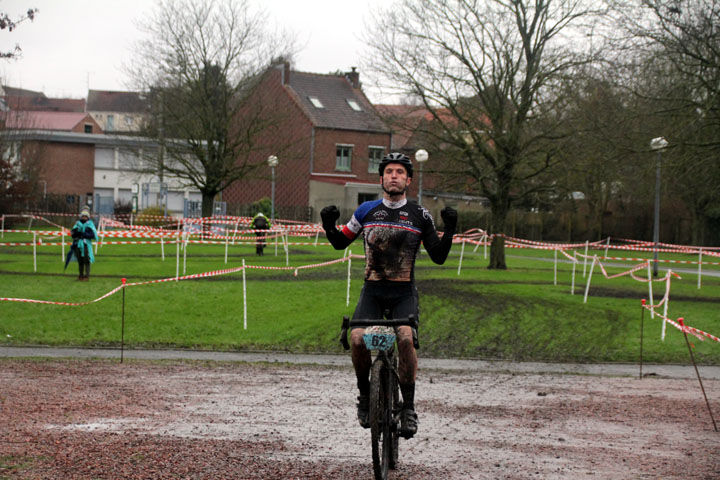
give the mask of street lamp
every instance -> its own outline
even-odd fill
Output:
[[[422,206],[422,184],[423,164],[427,161],[429,156],[427,151],[423,149],[420,149],[415,152],[415,159],[418,163],[420,168],[419,169],[419,178],[418,199],[418,203]]]
[[[664,137],[658,137],[651,140],[650,145],[651,149],[657,151],[656,164],[655,192],[654,213],[653,237],[654,247],[654,253],[653,276],[658,277],[658,260],[659,238],[659,224],[660,202],[661,161],[662,151],[667,147],[668,143]]]
[[[274,223],[275,198],[275,168],[279,163],[277,155],[270,155],[267,160],[268,165],[271,167],[272,176],[271,185],[271,223]]]

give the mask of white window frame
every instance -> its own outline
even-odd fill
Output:
[[[346,101],[353,111],[362,112],[363,110],[362,108],[356,100],[352,99],[346,99]]]
[[[312,96],[308,96],[308,99],[314,107],[319,109],[323,109],[325,108],[323,104],[318,97]]]
[[[352,169],[352,157],[353,153],[354,145],[348,144],[336,144],[336,161],[335,170],[337,171],[350,172]],[[340,156],[338,150],[342,148],[348,150],[348,154],[346,158]]]
[[[368,148],[368,173],[378,173],[379,165],[381,160],[385,153],[386,148],[382,146],[376,146],[370,145]],[[373,151],[379,151],[381,156],[376,160],[372,158],[371,153]]]

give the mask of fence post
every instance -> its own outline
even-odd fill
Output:
[[[651,267],[651,262],[649,259],[647,263],[648,276],[649,292],[649,296],[651,320],[654,318],[654,305],[653,290],[652,285],[653,279]]]
[[[243,288],[243,305],[244,325],[244,330],[247,330],[247,309],[246,286],[246,270],[245,259],[243,259],[242,264],[243,270],[242,268]]]
[[[461,270],[464,252],[465,244],[465,238],[463,238],[463,242],[462,243],[460,256],[457,274],[459,277]]]
[[[348,275],[347,286],[346,303],[346,307],[349,306],[350,295],[351,275],[351,251],[349,251],[348,254]]]
[[[587,255],[588,253],[588,242],[586,239],[585,246],[585,253],[583,267],[583,278],[585,278],[586,274]]]
[[[597,260],[597,256],[595,254],[593,257],[593,261],[591,265],[587,283],[584,298],[584,303],[587,303],[587,299],[592,276],[595,264]]]
[[[576,259],[577,253],[575,250],[573,253],[573,259],[574,259],[572,267],[572,271],[571,290],[571,295],[574,295],[574,291],[576,274],[577,258]]]
[[[554,286],[557,286],[557,276],[558,258],[558,250],[556,247],[554,250]]]
[[[697,288],[701,290],[701,286],[702,266],[702,258],[703,254],[702,249],[702,247],[699,251],[698,268],[698,281]]]
[[[122,286],[122,302],[121,325],[121,352],[120,363],[123,364],[124,352],[124,340],[125,318],[125,292],[126,278],[121,278]]]
[[[3,214],[2,217],[2,226],[0,232],[1,230],[2,237],[0,237],[4,239],[4,230],[5,218],[5,214]]]
[[[687,336],[687,331],[684,322],[684,318],[678,318],[678,322],[682,328],[683,332],[689,352],[696,374],[700,384],[701,388],[715,431],[717,432],[718,428],[715,422],[711,409],[710,404],[708,401],[700,375],[695,361],[693,352]]]
[[[36,255],[37,243],[37,233],[33,231],[33,254],[34,272],[37,272],[37,259]]]

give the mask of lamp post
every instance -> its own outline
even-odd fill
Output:
[[[662,151],[667,147],[668,143],[664,137],[658,137],[651,140],[650,145],[651,149],[657,151],[656,162],[655,194],[654,209],[653,240],[654,245],[653,266],[653,276],[658,277],[658,260],[659,238],[659,225],[660,203],[661,164]]]
[[[419,165],[419,178],[418,199],[418,203],[422,206],[422,185],[423,165],[428,159],[429,156],[427,151],[423,149],[420,149],[415,152],[415,159]]]
[[[275,198],[275,168],[278,164],[278,157],[274,155],[268,156],[267,162],[271,169],[272,174],[271,175],[271,223],[274,223]]]

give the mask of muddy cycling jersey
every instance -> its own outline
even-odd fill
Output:
[[[435,263],[443,263],[449,250],[452,234],[444,242],[440,240],[431,215],[428,210],[414,202],[410,202],[405,199],[398,202],[391,202],[385,199],[362,203],[354,213],[352,219],[340,230],[351,243],[362,231],[364,235],[365,250],[367,262],[365,276],[366,281],[410,282],[414,280],[414,267],[421,241]]]

